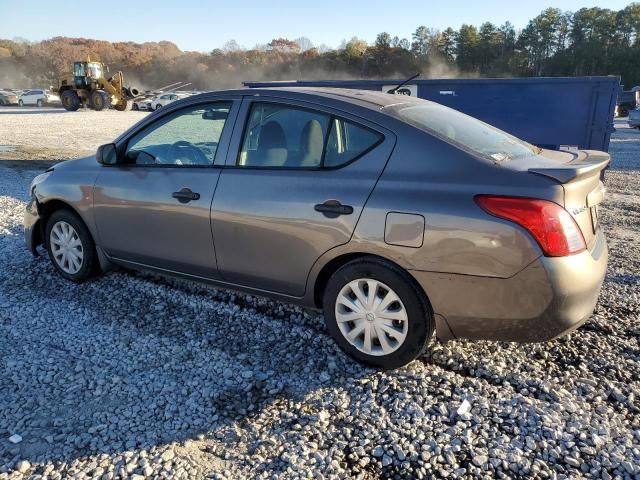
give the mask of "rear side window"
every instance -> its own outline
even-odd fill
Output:
[[[316,168],[321,166],[325,138],[327,133],[330,116],[309,110],[273,104],[254,104],[251,111],[239,159],[238,165],[250,167],[283,167]]]
[[[369,129],[341,119],[334,118],[332,122],[325,155],[324,165],[328,167],[333,167],[345,164],[365,153],[381,141],[382,135]]]
[[[503,162],[518,157],[526,157],[535,155],[539,153],[539,149],[503,131],[472,117],[455,110],[433,102],[422,101],[413,103],[405,103],[388,107],[386,112],[399,119],[473,154],[498,162]]]
[[[307,168],[338,167],[350,162],[368,151],[381,141],[382,135],[367,128],[331,115],[307,109],[268,103],[254,103],[250,112],[237,165],[246,167],[291,168]]]

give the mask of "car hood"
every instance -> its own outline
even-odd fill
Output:
[[[96,169],[99,165],[96,159],[96,154],[88,156],[69,160],[58,163],[52,168],[55,170],[65,170],[71,168],[76,168],[85,169],[89,168]]]

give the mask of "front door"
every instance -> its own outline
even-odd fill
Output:
[[[23,103],[26,105],[36,105],[38,95],[36,91],[30,91],[24,96],[23,97]]]
[[[239,118],[245,119],[245,129],[236,129],[225,168],[220,176],[212,207],[212,224],[220,274],[224,280],[244,286],[296,296],[303,296],[308,274],[315,261],[328,250],[349,241],[367,199],[382,171],[393,148],[395,137],[381,128],[328,111],[301,104],[254,101],[244,101]]]
[[[230,125],[237,109],[231,101],[194,105],[166,114],[131,137],[124,148],[123,161],[116,165],[103,167],[97,179],[94,191],[94,207],[99,243],[107,254],[117,259],[193,275],[214,278],[218,275],[210,221],[210,208],[231,132]]]

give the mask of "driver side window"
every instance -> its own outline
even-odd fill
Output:
[[[217,102],[188,107],[170,114],[155,122],[131,138],[128,143],[125,155],[126,164],[166,166],[209,166],[213,165],[218,144],[231,107],[231,102]]]

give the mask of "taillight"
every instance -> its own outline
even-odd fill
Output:
[[[527,230],[534,238],[540,246],[546,256],[555,257],[571,255],[585,250],[586,246],[584,238],[580,229],[570,214],[562,206],[550,201],[532,198],[486,195],[477,195],[475,199],[476,203],[489,213],[498,217],[515,222]]]

